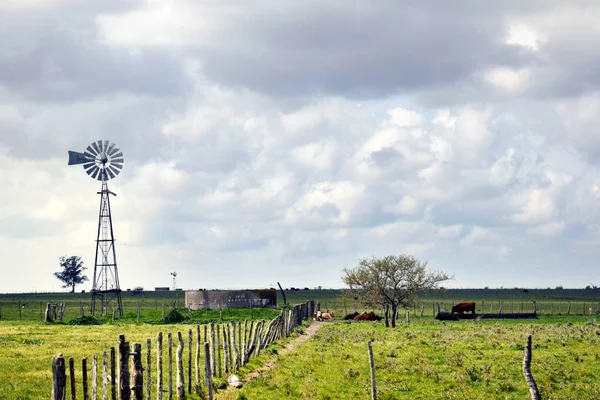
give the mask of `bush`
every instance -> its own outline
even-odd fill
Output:
[[[72,325],[100,325],[100,321],[94,317],[92,316],[85,316],[76,318],[70,320],[69,324]]]
[[[164,323],[180,323],[182,322],[187,318],[175,309],[170,310],[164,319]]]

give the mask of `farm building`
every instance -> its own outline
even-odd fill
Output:
[[[192,310],[204,309],[229,308],[271,307],[276,307],[277,303],[277,295],[275,289],[263,289],[259,290],[207,290],[185,291],[185,307]]]

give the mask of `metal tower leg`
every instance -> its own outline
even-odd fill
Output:
[[[115,248],[109,195],[117,195],[107,189],[107,182],[103,179],[101,192],[97,193],[101,195],[96,250],[92,295],[92,304],[91,309],[93,316],[98,312],[102,315],[106,315],[110,304],[112,300],[116,299],[116,310],[119,316],[123,315],[121,296],[121,291],[119,283],[116,254]]]

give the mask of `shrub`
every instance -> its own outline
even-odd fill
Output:
[[[70,320],[69,324],[72,325],[100,325],[100,321],[94,317],[92,316],[85,316],[76,318]]]
[[[187,318],[175,309],[172,309],[172,310],[168,312],[164,319],[164,323],[180,323],[182,322]]]

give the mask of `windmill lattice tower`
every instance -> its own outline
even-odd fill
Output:
[[[92,297],[91,311],[94,316],[98,310],[103,316],[107,313],[110,302],[116,300],[116,310],[120,317],[123,313],[121,294],[118,275],[117,262],[110,204],[110,195],[116,196],[114,192],[109,191],[107,182],[117,176],[122,169],[124,161],[123,154],[115,144],[105,140],[100,140],[89,145],[83,153],[69,151],[69,160],[68,165],[77,165],[82,164],[85,171],[92,178],[102,182],[101,191],[97,193],[101,196],[96,245],[93,285],[91,293]]]

